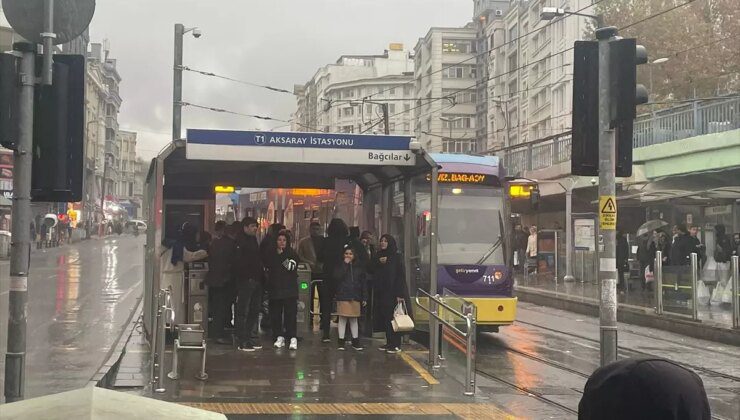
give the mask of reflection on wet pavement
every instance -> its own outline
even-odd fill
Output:
[[[143,237],[121,236],[101,240],[93,239],[62,247],[34,251],[32,255],[29,285],[26,374],[26,398],[64,391],[85,386],[103,362],[120,334],[142,292],[143,266]],[[4,353],[6,345],[8,262],[0,262],[0,370],[0,380],[4,374]]]

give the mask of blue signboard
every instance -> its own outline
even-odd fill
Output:
[[[333,164],[390,165],[413,166],[417,157],[410,150],[411,136],[349,134],[345,133],[328,133],[241,131],[197,129],[188,129],[187,134],[187,142],[186,155],[188,159],[201,160],[224,160],[235,161],[317,163]]]

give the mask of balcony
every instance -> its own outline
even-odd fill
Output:
[[[110,128],[114,130],[118,131],[119,127],[117,119],[117,116],[113,115],[109,115],[105,117],[105,122],[106,128]]]

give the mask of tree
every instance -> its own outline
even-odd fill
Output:
[[[620,27],[620,36],[637,38],[638,42],[647,48],[650,63],[659,58],[669,58],[666,63],[638,66],[638,80],[647,86],[654,102],[678,100],[700,97],[712,97],[740,91],[740,0],[605,0],[596,5],[597,13],[603,15],[606,25]]]

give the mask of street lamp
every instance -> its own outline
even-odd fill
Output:
[[[650,65],[649,67],[648,65],[649,71],[649,94],[653,94],[653,73],[652,66],[655,65],[662,64],[670,60],[666,57],[661,57],[649,63]]]
[[[573,15],[591,18],[595,20],[597,25],[599,28],[604,26],[603,21],[603,17],[600,15],[593,15],[567,11],[563,8],[551,7],[543,7],[540,16],[541,20],[547,20],[547,21],[555,19],[557,17],[563,17],[567,15]]]
[[[181,121],[182,99],[182,80],[183,42],[183,38],[186,33],[191,32],[194,38],[200,38],[203,34],[197,27],[189,28],[185,28],[184,25],[177,23],[174,28],[174,66],[173,70],[174,74],[173,79],[173,111],[172,122],[173,126],[172,137],[173,142],[181,138]]]

